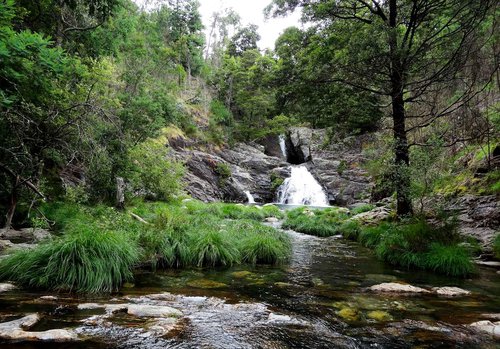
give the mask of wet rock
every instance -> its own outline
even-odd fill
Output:
[[[0,251],[1,251],[5,250],[14,246],[14,244],[9,240],[0,240]]]
[[[474,262],[478,265],[495,268],[500,268],[500,262],[496,261],[482,261],[478,260]]]
[[[17,288],[15,285],[8,283],[0,283],[0,293],[5,292],[11,291]]]
[[[187,285],[191,287],[206,289],[210,289],[221,288],[227,287],[227,285],[223,283],[207,279],[201,279],[197,280],[193,280],[188,282]]]
[[[368,313],[367,316],[369,318],[380,322],[391,321],[393,320],[392,316],[388,313],[384,311],[376,310]]]
[[[77,341],[78,337],[74,331],[65,329],[55,329],[35,332],[29,331],[25,331],[24,328],[29,328],[35,325],[40,319],[39,314],[31,314],[19,319],[3,323],[0,323],[0,338],[5,340],[20,341],[43,341],[58,342]]]
[[[421,294],[431,293],[428,290],[418,287],[407,284],[403,284],[394,282],[384,283],[376,285],[369,287],[369,290],[376,292],[389,293],[423,293]]]
[[[468,295],[472,292],[457,287],[434,287],[436,288],[432,288],[432,291],[439,295],[451,297]]]
[[[82,310],[87,310],[102,309],[100,308],[104,309],[106,306],[105,304],[89,303],[82,303],[84,304],[79,304],[77,305],[77,309]]]
[[[144,327],[146,330],[156,336],[163,337],[168,335],[173,332],[178,330],[178,325],[179,321],[175,318],[170,317],[168,318],[158,318],[147,322]]]
[[[39,300],[44,301],[48,301],[50,302],[59,300],[58,299],[58,297],[54,296],[43,296],[39,297]]]
[[[280,288],[286,288],[294,286],[290,283],[284,282],[275,282],[274,285]]]
[[[131,304],[128,306],[127,313],[130,315],[138,317],[178,317],[182,316],[182,312],[174,308],[166,306],[149,305],[139,304]]]
[[[495,338],[500,338],[500,321],[494,323],[488,320],[482,320],[484,321],[480,321],[470,324],[470,326],[479,330],[483,332],[485,332],[489,334]]]
[[[26,243],[27,242],[38,242],[51,236],[51,235],[47,230],[38,228],[25,228],[20,230],[10,229],[4,229],[0,230],[0,238],[6,240],[17,241]]]
[[[481,317],[486,319],[500,321],[500,313],[498,314],[482,314]]]

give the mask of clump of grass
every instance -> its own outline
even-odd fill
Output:
[[[117,289],[124,282],[132,279],[132,269],[139,259],[139,247],[125,236],[115,232],[99,232],[86,225],[73,228],[79,232],[73,232],[43,243],[32,250],[14,252],[13,254],[0,262],[0,279],[14,281],[26,287],[48,289],[62,291],[72,291],[90,293],[109,292]]]
[[[363,204],[365,205],[358,206],[352,209],[351,212],[352,215],[356,215],[361,213],[368,212],[374,209],[377,206],[370,204]]]
[[[496,258],[499,259],[500,259],[500,233],[497,233],[497,234],[494,240],[493,246],[493,250]]]
[[[271,205],[261,207],[259,206],[248,206],[240,204],[217,203],[209,204],[205,204],[194,200],[187,203],[186,204],[187,209],[190,214],[207,214],[224,219],[250,219],[259,221],[269,217],[283,218],[283,214],[277,206]]]
[[[219,266],[230,266],[240,262],[240,253],[232,239],[229,239],[227,235],[217,231],[209,231],[198,235],[194,242],[193,251],[196,265],[199,267],[208,266],[212,267]]]
[[[345,222],[338,228],[338,231],[342,234],[344,238],[352,240],[357,240],[359,235],[361,232],[361,228],[360,224],[356,221],[352,220],[349,220]]]
[[[283,228],[290,229],[306,234],[322,237],[334,236],[340,232],[340,227],[344,221],[348,218],[347,214],[336,209],[335,208],[322,210],[311,210],[303,208],[298,208],[287,212],[287,218],[283,224]]]
[[[377,227],[363,228],[358,240],[365,246],[375,248],[378,257],[394,265],[398,265],[407,268],[417,268],[429,270],[448,275],[463,277],[474,273],[474,265],[471,259],[471,252],[463,245],[451,226],[446,224],[440,227],[433,227],[424,220],[414,222],[400,223],[385,223]]]
[[[289,257],[291,248],[291,244],[289,239],[286,235],[275,230],[269,227],[260,227],[245,237],[241,243],[240,248],[243,261],[252,264],[280,264],[286,261]]]

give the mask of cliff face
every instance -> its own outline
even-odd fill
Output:
[[[174,139],[169,142],[174,157],[185,162],[187,167],[186,182],[186,189],[193,197],[205,201],[214,201],[218,200],[246,202],[244,191],[250,191],[257,202],[266,203],[275,201],[275,191],[281,179],[287,178],[290,174],[290,166],[301,164],[306,166],[326,191],[330,204],[347,205],[369,200],[372,185],[371,180],[365,171],[359,165],[365,160],[362,154],[363,143],[369,141],[369,136],[344,138],[340,143],[328,144],[326,130],[314,130],[304,127],[291,129],[284,139],[286,146],[286,158],[280,146],[278,136],[268,137],[259,144],[252,143],[246,144],[240,143],[231,148],[210,151],[192,150],[183,142]],[[230,175],[224,177],[218,170],[221,166],[230,168]]]

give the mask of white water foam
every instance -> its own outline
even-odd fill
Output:
[[[249,202],[250,204],[255,203],[255,200],[252,194],[248,191],[244,191],[245,195],[246,194],[248,200],[248,204]]]
[[[284,181],[282,185],[278,189],[278,203],[282,204],[299,205],[324,206],[328,206],[327,196],[322,187],[305,166],[298,166],[294,167],[291,167],[291,176]]]

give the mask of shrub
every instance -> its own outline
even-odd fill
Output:
[[[496,237],[493,244],[493,250],[496,258],[499,259],[500,259],[500,233],[497,233]]]
[[[80,225],[77,232],[70,233],[58,238],[42,243],[33,250],[21,251],[16,252],[0,262],[0,279],[14,281],[24,286],[45,289],[94,293],[115,291],[125,281],[132,280],[132,269],[139,259],[139,248],[127,236],[113,232],[102,232],[94,231],[92,227]]]

